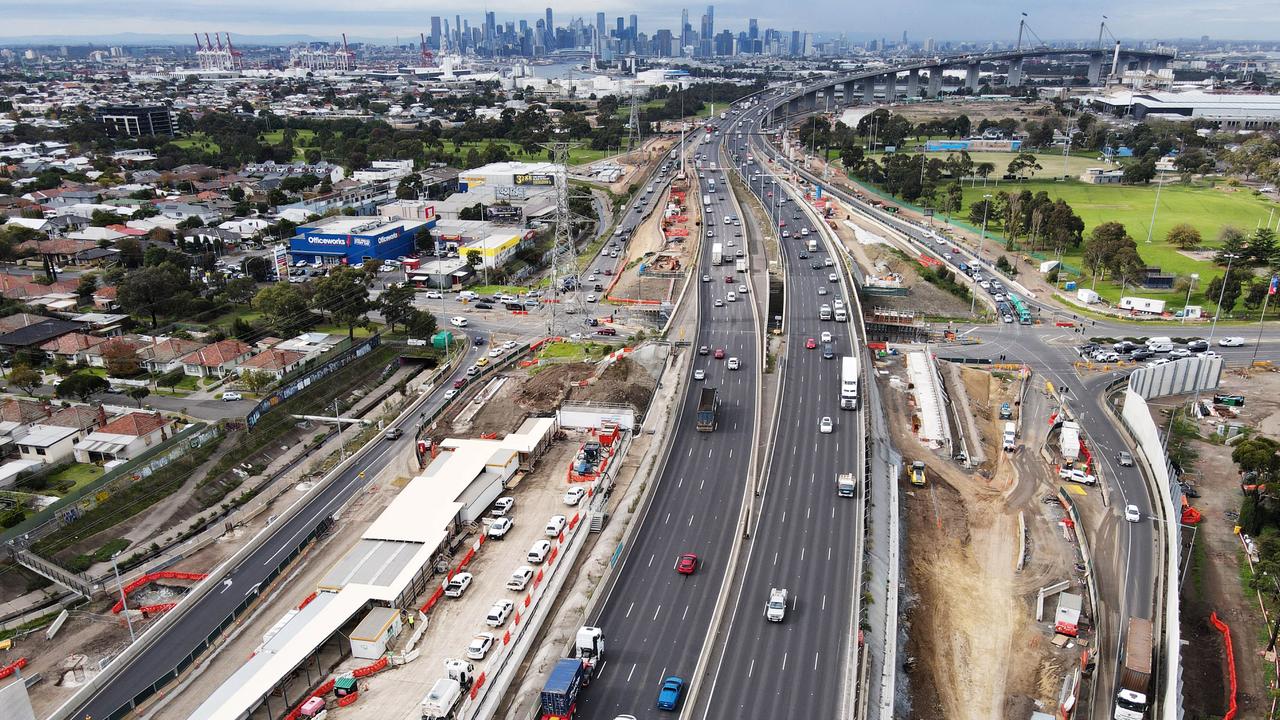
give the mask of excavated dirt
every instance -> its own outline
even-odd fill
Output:
[[[629,404],[642,411],[647,407],[656,385],[656,380],[644,367],[628,358],[623,358],[604,370],[596,380],[584,388],[573,388],[569,396],[571,400]]]

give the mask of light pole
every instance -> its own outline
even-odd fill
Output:
[[[1216,325],[1221,314],[1222,310],[1222,304],[1225,293],[1225,289],[1229,280],[1229,275],[1232,263],[1238,256],[1232,253],[1228,253],[1224,255],[1228,260],[1228,265],[1224,274],[1221,288],[1216,310],[1208,339],[1209,344],[1211,345],[1216,331]]]
[[[1154,229],[1154,224],[1158,210],[1160,196],[1163,184],[1162,179],[1164,174],[1162,170],[1157,180],[1157,192],[1155,198],[1151,220],[1149,224],[1148,233],[1146,241],[1147,245],[1151,243]]]
[[[1187,293],[1186,301],[1184,303],[1183,315],[1182,320],[1182,324],[1185,324],[1187,317],[1187,307],[1189,304],[1189,298],[1195,283],[1199,278],[1198,273],[1190,273],[1190,281]]]
[[[990,194],[984,194],[984,204],[983,223],[978,252],[978,260],[980,265],[982,263],[983,249],[985,244],[988,216],[991,200],[993,196]]]
[[[1280,279],[1273,275],[1269,281],[1269,285],[1267,293],[1264,297],[1264,304],[1262,308],[1259,323],[1259,331],[1252,357],[1251,363],[1256,362],[1259,348],[1262,338],[1264,327],[1263,323],[1270,296],[1280,288]]]
[[[118,551],[111,555],[111,559],[122,606],[122,612],[126,619],[131,639],[131,643],[136,642],[136,638],[129,611],[127,604],[127,599],[120,576],[117,563],[117,557],[122,551]]]

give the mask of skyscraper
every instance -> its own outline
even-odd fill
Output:
[[[702,57],[711,57],[715,55],[714,42],[714,5],[708,5],[706,14],[701,17],[701,27],[699,35],[699,55]]]
[[[606,17],[604,12],[597,12],[596,17],[596,34],[595,47],[597,56],[603,58],[606,47]]]
[[[432,16],[430,20],[431,26],[430,42],[432,47],[437,51],[442,50],[441,39],[441,32],[442,28],[440,16]]]
[[[679,35],[680,50],[678,54],[683,56],[684,52],[684,48],[690,44],[691,27],[689,23],[689,16],[688,9],[683,9],[681,16],[681,25]]]
[[[628,32],[630,40],[634,43],[638,37],[638,16],[632,13],[629,17],[629,23]]]
[[[548,50],[553,50],[557,48],[555,28],[553,21],[553,12],[551,7],[545,9],[545,44]]]
[[[496,13],[491,11],[485,12],[485,19],[483,31],[483,41],[486,49],[492,50],[496,44],[496,36],[497,32],[496,23]]]
[[[749,28],[747,33],[748,45],[744,48],[740,48],[740,52],[751,53],[760,53],[760,43],[758,23],[757,18],[749,18]]]

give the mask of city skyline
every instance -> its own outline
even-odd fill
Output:
[[[543,23],[547,8],[553,10],[557,28],[578,17],[590,25],[601,7],[576,0],[562,3],[513,3],[476,10],[473,6],[443,5],[426,11],[408,0],[371,0],[356,11],[332,1],[281,0],[268,6],[240,0],[215,4],[190,0],[166,4],[137,0],[108,5],[78,0],[56,0],[51,7],[10,6],[6,12],[6,26],[0,40],[49,39],[62,42],[134,35],[142,41],[151,34],[181,39],[199,25],[239,35],[332,38],[344,32],[355,41],[390,43],[398,37],[404,43],[416,32],[430,31],[430,15],[452,18],[457,13],[477,27],[488,14],[498,23],[526,21],[530,26]],[[974,23],[974,13],[961,6],[929,1],[882,8],[875,17],[857,16],[838,0],[816,0],[807,6],[806,18],[824,17],[822,27],[809,27],[773,4],[740,2],[715,3],[714,31],[745,32],[752,18],[763,28],[809,32],[830,38],[844,34],[852,39],[897,38],[905,27],[915,42],[928,37],[955,42],[1011,42],[1016,36],[1017,20],[1025,5],[1001,0],[983,7],[983,23]],[[1104,13],[1117,37],[1184,39],[1201,35],[1243,42],[1280,38],[1280,18],[1264,0],[1246,0],[1214,7],[1178,0],[1161,4],[1161,13],[1153,16],[1143,4],[1090,1],[1072,6],[1031,8],[1028,24],[1045,41],[1085,40],[1096,36],[1098,23]],[[647,5],[639,15],[623,4],[603,11],[611,27],[615,18],[638,15],[639,31],[651,37],[659,30],[670,30],[680,42],[682,11],[695,32],[700,32],[705,5],[667,0]],[[47,32],[51,12],[58,16],[59,34]]]

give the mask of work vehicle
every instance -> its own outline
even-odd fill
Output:
[[[567,523],[567,519],[562,515],[553,515],[548,521],[545,527],[544,534],[548,537],[558,537],[563,531]]]
[[[657,709],[673,711],[677,709],[682,698],[684,687],[684,680],[676,675],[665,678],[661,686],[657,701]]]
[[[1082,607],[1082,596],[1061,591],[1058,596],[1058,602],[1055,614],[1054,630],[1058,633],[1073,637],[1077,636],[1079,623]]]
[[[717,242],[712,244],[711,253],[711,264],[717,266],[721,265],[723,261],[723,247],[721,243]]]
[[[1129,618],[1119,681],[1120,689],[1117,693],[1113,720],[1143,720],[1149,707],[1148,689],[1151,674],[1153,657],[1153,628],[1151,620],[1139,618]]]
[[[856,493],[856,486],[853,473],[841,473],[836,475],[836,481],[837,495],[840,497],[855,497]]]
[[[460,703],[463,694],[460,683],[456,680],[448,678],[439,678],[421,703],[421,720],[448,720],[453,718],[454,711]]]
[[[1097,482],[1096,476],[1079,469],[1065,467],[1060,469],[1059,474],[1061,479],[1071,482],[1088,485],[1095,485]]]
[[[513,521],[508,517],[500,517],[488,526],[487,534],[490,539],[502,539],[508,534],[513,525]]]
[[[506,589],[517,591],[523,591],[534,574],[533,568],[527,565],[521,565],[512,573],[506,584]]]
[[[913,486],[924,486],[926,483],[926,467],[924,461],[912,461],[910,481]]]
[[[1221,347],[1239,347],[1245,345],[1245,341],[1244,337],[1232,336],[1220,338],[1217,344]]]
[[[999,410],[999,419],[1004,420],[1009,420],[1012,416],[1012,411],[1009,403],[1002,403]]]
[[[551,543],[546,540],[538,540],[531,546],[526,555],[526,561],[531,564],[540,564],[544,562],[551,549]]]
[[[1008,451],[1013,451],[1016,447],[1016,426],[1014,422],[1010,421],[1005,423],[1003,432],[1002,445],[1003,450]]]
[[[499,627],[504,625],[514,610],[514,604],[509,600],[504,599],[496,602],[492,605],[486,616],[485,623],[492,627]]]
[[[444,586],[444,594],[446,597],[459,598],[463,595],[473,580],[473,574],[466,572],[460,572],[455,574],[448,580]]]
[[[711,203],[711,196],[708,194],[703,194],[703,201],[704,207],[710,207]]]
[[[504,517],[510,512],[514,505],[514,499],[509,496],[503,496],[496,500],[493,507],[489,513],[494,517]]]
[[[556,720],[573,717],[576,712],[576,705],[580,692],[590,682],[590,667],[580,659],[572,658],[562,658],[555,665],[540,694],[540,720]]]
[[[697,414],[696,429],[701,432],[711,432],[716,430],[719,401],[717,389],[713,387],[703,387],[700,393]]]
[[[848,318],[846,307],[839,306],[834,309],[834,320],[837,322],[847,322]]]
[[[807,250],[810,252],[817,252],[818,249],[817,240],[812,238],[807,241]]]
[[[483,660],[493,645],[496,637],[491,633],[484,632],[475,635],[467,647],[465,653],[468,659],[477,660]]]
[[[727,370],[734,371],[739,370],[741,366],[740,360],[736,357],[730,357],[727,362],[726,365]]]
[[[781,622],[785,619],[788,597],[788,591],[784,588],[771,588],[768,601],[766,605],[765,614],[767,620],[771,622]]]

